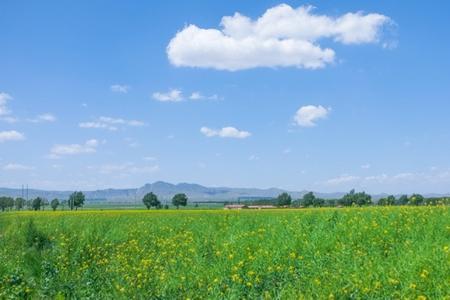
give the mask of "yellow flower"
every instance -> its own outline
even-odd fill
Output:
[[[428,276],[429,272],[428,271],[424,269],[421,273],[420,276],[422,278],[426,278]]]

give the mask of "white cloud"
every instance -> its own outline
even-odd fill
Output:
[[[241,131],[233,127],[228,126],[218,130],[207,128],[209,127],[202,127],[199,131],[208,137],[212,137],[216,136],[226,138],[237,138],[242,139],[251,136],[251,133],[247,131]]]
[[[143,157],[143,160],[148,161],[155,161],[158,159],[155,157],[151,156],[150,156]]]
[[[326,118],[329,113],[331,110],[331,108],[325,108],[321,105],[317,106],[311,105],[306,105],[308,106],[303,106],[299,108],[294,117],[295,124],[304,127],[312,127],[316,126],[316,121],[320,119]]]
[[[136,120],[128,120],[120,118],[116,118],[106,117],[103,116],[93,121],[87,122],[78,123],[80,128],[85,128],[104,129],[114,131],[118,130],[120,126],[124,126],[139,127],[143,126],[146,124],[144,122]]]
[[[35,168],[31,166],[28,166],[20,164],[13,163],[9,163],[3,167],[3,170],[8,171],[27,171],[34,170]]]
[[[201,94],[200,92],[193,92],[189,97],[190,100],[215,100],[224,99],[216,94],[210,95],[209,96]]]
[[[4,92],[0,92],[0,116],[4,116],[9,114],[12,112],[8,109],[7,105],[7,102],[13,99],[9,94]]]
[[[65,155],[69,155],[86,154],[95,153],[97,148],[99,144],[98,140],[94,139],[89,139],[91,140],[87,140],[84,144],[59,144],[52,147],[48,156],[48,158],[55,159],[57,159]]]
[[[361,168],[364,169],[370,169],[371,168],[371,164],[368,163],[366,164],[361,165]]]
[[[173,89],[166,92],[156,92],[152,94],[153,99],[163,102],[178,102],[183,100],[183,96],[181,91],[177,89]]]
[[[251,161],[256,161],[260,159],[259,156],[258,156],[254,154],[253,154],[251,155],[250,155],[248,159]]]
[[[111,85],[110,88],[111,91],[117,93],[128,93],[129,89],[130,91],[130,86],[126,85],[114,84],[115,85]]]
[[[56,121],[56,117],[53,115],[49,113],[43,113],[45,114],[38,115],[36,118],[32,119],[28,119],[28,121],[33,123],[50,122],[54,122]]]
[[[322,68],[334,61],[335,53],[333,49],[320,47],[319,41],[327,38],[343,44],[351,44],[374,43],[379,42],[383,27],[392,23],[389,17],[375,13],[364,14],[360,12],[354,13],[347,13],[338,17],[332,17],[325,15],[313,14],[313,6],[302,6],[295,8],[285,4],[281,4],[267,10],[262,16],[255,20],[236,12],[233,16],[223,16],[220,29],[204,29],[192,24],[185,27],[172,38],[167,47],[168,60],[175,66],[197,67],[233,71],[258,67],[286,67],[291,66],[310,69]]]
[[[189,98],[189,99],[194,100],[199,100],[204,99],[204,96],[202,95],[198,92],[193,92]]]
[[[360,178],[361,177],[344,174],[335,178],[330,179],[325,182],[328,185],[338,185],[350,183],[358,181]]]
[[[7,141],[20,141],[25,139],[25,138],[24,134],[21,133],[14,130],[9,130],[11,131],[0,131],[0,143]]]
[[[290,154],[292,151],[292,149],[290,148],[286,148],[283,150],[283,154]]]
[[[8,123],[16,123],[20,120],[18,118],[10,116],[3,116],[5,117],[0,117],[0,120]]]

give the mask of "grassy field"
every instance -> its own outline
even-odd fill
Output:
[[[385,299],[390,298],[429,299],[450,299],[450,216],[448,207],[376,207],[368,208],[251,211],[194,210],[138,211],[21,212],[0,214],[0,298],[81,298],[196,299],[200,298],[327,299]]]

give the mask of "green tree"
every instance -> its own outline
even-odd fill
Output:
[[[364,192],[358,192],[357,194],[353,188],[350,192],[345,195],[339,200],[339,204],[346,206],[358,205],[359,206],[368,205],[372,203],[371,198],[372,197]]]
[[[423,196],[419,194],[413,194],[409,199],[409,204],[419,206],[417,205],[421,205],[424,201],[425,200]]]
[[[85,201],[85,196],[80,190],[79,192],[75,192],[71,194],[68,200],[68,204],[71,211],[72,210],[75,208],[76,211],[78,208],[83,206]]]
[[[395,196],[391,195],[390,196],[379,199],[378,204],[378,205],[383,206],[390,206],[395,204],[397,200],[396,200]]]
[[[31,206],[33,210],[37,211],[40,210],[43,200],[42,198],[38,197],[34,199],[33,198]]]
[[[315,198],[313,202],[313,206],[316,207],[321,207],[325,204],[325,200],[321,198],[315,197]]]
[[[158,199],[156,195],[152,192],[150,192],[145,195],[142,200],[145,206],[149,209],[152,207],[157,207],[161,206],[161,202]]]
[[[0,208],[3,212],[4,211],[8,208],[8,197],[0,197]]]
[[[405,205],[408,204],[409,200],[407,195],[402,195],[398,198],[397,203],[397,204],[401,205]]]
[[[15,206],[16,210],[21,210],[25,205],[26,204],[26,200],[20,197],[19,197],[15,199]]]
[[[285,192],[281,194],[277,197],[277,202],[279,206],[288,206],[292,203],[292,199],[290,195],[287,193]]]
[[[172,204],[177,207],[178,210],[179,206],[186,206],[187,204],[188,198],[185,193],[181,193],[174,195],[172,199]]]
[[[313,192],[309,192],[305,194],[302,199],[302,205],[306,207],[312,206],[313,205],[316,198]]]
[[[52,200],[50,206],[51,204],[51,206],[54,212],[60,204],[59,200],[56,198]]]
[[[45,207],[49,205],[49,201],[45,198],[43,198],[41,204],[42,209],[45,210]]]

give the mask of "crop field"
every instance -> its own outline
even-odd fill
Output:
[[[450,299],[450,220],[449,207],[382,207],[360,208],[284,209],[264,211],[183,210],[151,211],[102,211],[12,212],[0,214],[0,298],[13,298],[168,299],[240,299],[244,298],[277,299],[384,299],[400,298],[419,299]]]

